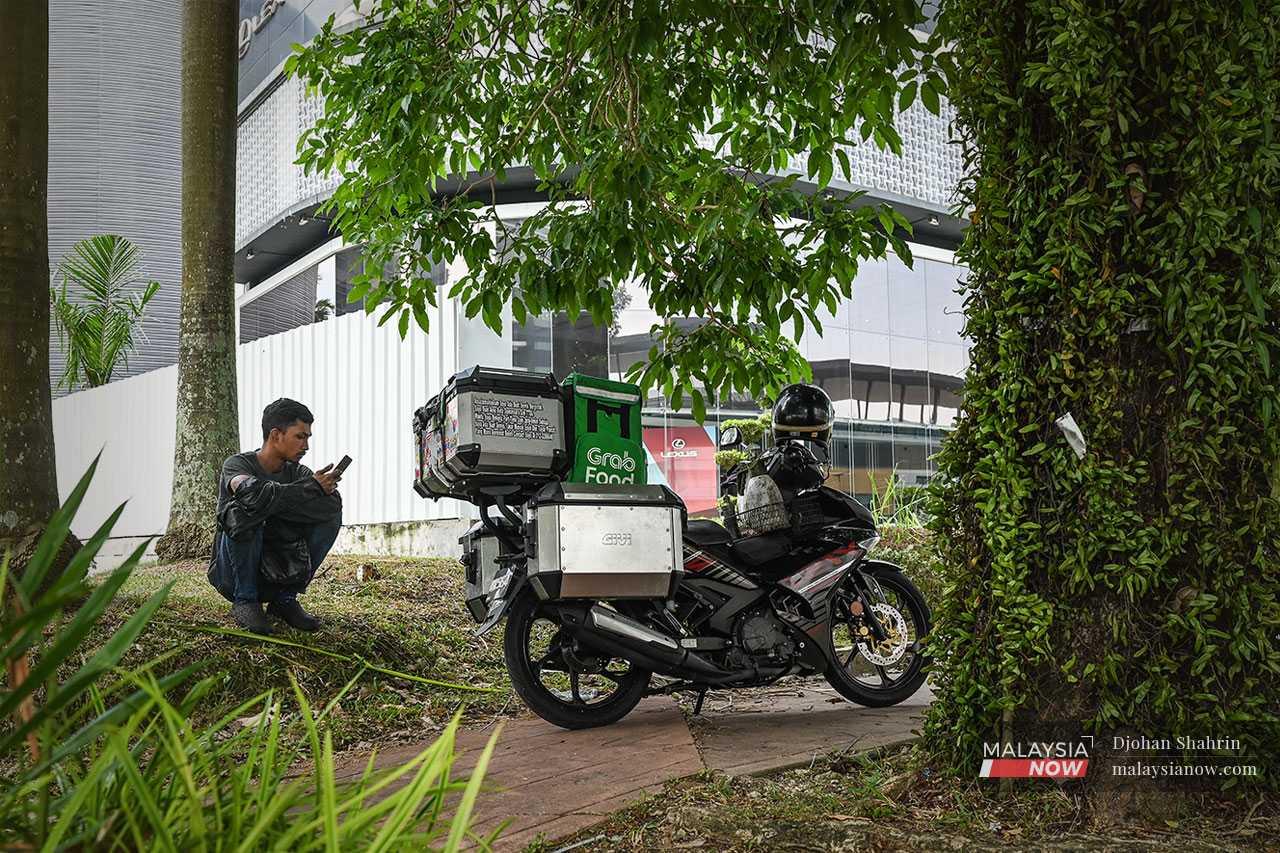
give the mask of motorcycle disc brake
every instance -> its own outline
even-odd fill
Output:
[[[871,608],[887,635],[884,641],[876,643],[870,638],[862,645],[861,652],[868,661],[879,666],[887,666],[898,662],[907,650],[907,630],[904,617],[897,609],[885,603],[874,603]]]

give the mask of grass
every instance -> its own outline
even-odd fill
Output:
[[[481,641],[472,635],[473,624],[463,605],[461,570],[455,560],[440,558],[351,557],[333,555],[300,601],[325,622],[321,632],[310,634],[290,630],[277,620],[275,637],[294,645],[274,644],[259,638],[223,635],[212,631],[236,629],[229,619],[229,604],[207,583],[204,564],[193,560],[139,568],[118,594],[84,649],[86,657],[113,634],[150,594],[172,580],[174,585],[168,599],[122,662],[126,666],[168,652],[172,654],[161,671],[174,671],[195,662],[207,663],[206,673],[221,673],[218,696],[224,706],[246,700],[271,687],[292,703],[291,673],[312,707],[325,708],[354,677],[356,682],[329,714],[335,749],[365,749],[390,742],[424,739],[440,733],[460,708],[465,722],[518,711],[502,662],[500,628]],[[372,671],[366,663],[415,677],[486,688],[491,692],[460,691]]]
[[[570,839],[530,846],[530,853],[583,843],[574,853],[603,851],[706,850],[724,853],[796,850],[949,850],[1024,849],[1217,851],[1270,849],[1280,833],[1280,800],[1273,795],[1246,804],[1205,799],[1189,804],[1187,814],[1155,825],[1107,831],[1087,831],[1084,808],[1078,796],[1047,783],[1030,784],[1007,797],[998,797],[991,786],[972,781],[939,778],[910,748],[877,758],[839,758],[817,761],[812,767],[765,777],[730,778],[714,771],[666,784],[664,789]]]

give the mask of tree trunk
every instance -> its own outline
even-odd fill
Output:
[[[970,172],[961,190],[973,216],[959,257],[969,266],[965,310],[972,347],[963,416],[944,444],[933,510],[946,588],[933,641],[938,695],[927,726],[927,738],[958,772],[974,777],[987,742],[1024,742],[1088,731],[1097,736],[1089,781],[1103,820],[1140,802],[1132,795],[1156,786],[1144,779],[1116,798],[1108,767],[1122,761],[1169,762],[1111,747],[1115,736],[1239,738],[1241,751],[1268,779],[1280,753],[1280,507],[1271,479],[1280,447],[1280,131],[1280,3],[1228,11],[1212,0],[1155,3],[1118,0],[1082,4],[952,0],[946,13],[957,64],[951,94]],[[1070,412],[1088,444],[1079,458],[1054,421]]]
[[[237,53],[236,36],[238,6],[234,3],[184,0],[182,93],[183,179],[182,216],[183,265],[179,345],[176,434],[171,512],[168,531],[156,547],[161,558],[204,557],[210,553],[215,520],[218,472],[224,459],[238,450],[233,254],[234,250]]]
[[[47,216],[48,129],[48,12],[46,0],[11,0],[0,13],[0,459],[0,549],[41,530],[58,506],[49,370],[50,287]]]

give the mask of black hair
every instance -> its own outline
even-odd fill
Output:
[[[287,398],[280,398],[267,405],[263,411],[262,422],[263,442],[267,440],[272,429],[279,429],[283,431],[297,421],[301,421],[309,425],[314,422],[314,418],[310,410],[303,404]]]

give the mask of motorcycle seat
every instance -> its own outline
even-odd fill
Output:
[[[731,537],[729,531],[723,526],[712,521],[704,519],[693,519],[688,521],[685,535],[692,542],[702,547],[729,544]]]
[[[790,549],[790,538],[785,534],[764,534],[734,541],[731,546],[731,553],[749,568],[757,569],[785,555]]]
[[[785,534],[767,534],[734,540],[726,528],[712,521],[700,519],[687,521],[684,538],[701,548],[708,548],[715,552],[721,552],[749,571],[755,571],[785,555],[791,546],[790,538]]]

